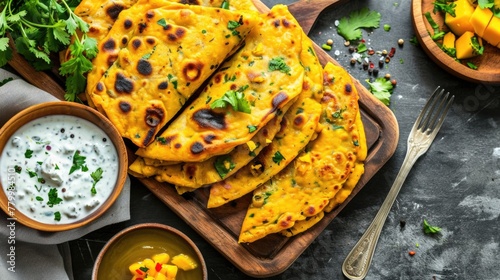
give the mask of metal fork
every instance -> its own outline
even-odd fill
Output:
[[[450,96],[449,92],[444,95],[444,89],[440,90],[438,86],[425,105],[418,117],[409,135],[406,155],[400,170],[387,196],[377,214],[372,222],[358,242],[353,248],[346,258],[342,266],[342,270],[345,276],[352,280],[362,279],[367,275],[372,259],[382,228],[403,183],[416,160],[427,151],[442,125],[446,115],[453,101],[454,96]]]

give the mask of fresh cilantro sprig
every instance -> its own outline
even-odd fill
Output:
[[[452,1],[448,0],[437,0],[432,4],[434,4],[433,13],[435,14],[439,12],[442,12],[447,13],[454,17],[456,17],[455,9],[456,5],[456,3]]]
[[[217,108],[225,108],[228,104],[232,106],[232,108],[236,111],[247,113],[251,113],[250,103],[246,100],[243,92],[246,87],[245,88],[241,88],[237,90],[230,90],[225,92],[224,96],[214,101],[210,106],[212,109]]]
[[[62,199],[58,197],[58,192],[56,188],[53,188],[49,190],[48,196],[48,200],[47,204],[49,207],[53,207],[53,206],[58,204],[63,201]]]
[[[378,12],[369,10],[368,8],[363,8],[356,11],[351,12],[348,17],[344,17],[339,20],[338,32],[344,39],[348,41],[361,39],[362,35],[361,28],[378,28],[380,24],[381,14]]]
[[[70,169],[69,174],[71,174],[76,171],[80,169],[85,172],[86,171],[88,171],[88,167],[85,164],[86,157],[85,156],[81,156],[79,151],[75,151],[72,162],[73,163]]]
[[[224,155],[217,157],[214,163],[214,166],[217,172],[222,179],[226,177],[228,173],[232,171],[236,166],[232,159],[229,155]]]
[[[77,94],[82,93],[86,85],[84,74],[92,69],[91,59],[95,57],[97,50],[97,41],[86,36],[90,26],[73,12],[79,1],[75,0],[22,0],[0,0],[0,48],[0,67],[6,65],[13,56],[13,51],[9,44],[11,38],[16,51],[24,57],[37,71],[53,69],[54,64],[51,56],[69,47],[70,53],[70,59],[61,65],[60,73],[66,76],[66,93],[65,98],[69,101],[75,101]]]
[[[368,80],[366,80],[370,87],[370,92],[378,99],[383,103],[386,105],[390,105],[390,98],[394,87],[390,80],[387,79],[383,77],[378,78],[374,80],[376,81],[371,82]]]
[[[291,70],[290,66],[287,65],[283,57],[277,57],[271,59],[268,67],[270,71],[279,71],[286,74],[290,75]]]
[[[103,171],[100,167],[95,170],[97,171],[92,172],[90,175],[93,180],[93,184],[91,189],[91,193],[94,195],[97,194],[96,188],[95,187],[98,182],[99,182],[102,177]]]
[[[425,233],[429,234],[433,234],[437,233],[441,231],[441,228],[436,226],[433,226],[428,223],[426,219],[424,219],[423,222],[423,229]]]

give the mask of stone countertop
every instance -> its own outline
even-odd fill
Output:
[[[427,99],[438,85],[455,95],[455,100],[442,128],[428,152],[418,160],[409,174],[384,226],[367,279],[500,279],[500,168],[500,87],[469,83],[452,76],[437,66],[419,46],[409,43],[415,35],[411,17],[411,1],[387,1],[351,0],[329,8],[322,13],[308,35],[319,45],[333,38],[334,44],[330,54],[367,88],[366,79],[375,79],[360,64],[350,65],[351,55],[336,30],[334,21],[364,7],[380,12],[382,16],[380,28],[362,33],[366,45],[376,50],[396,48],[395,56],[377,75],[382,78],[388,72],[397,82],[389,106],[398,120],[400,135],[397,149],[393,156],[294,263],[282,274],[267,279],[344,279],[341,270],[341,263],[372,220],[386,196],[398,172],[406,153],[406,139],[417,116]],[[131,212],[132,220],[102,229],[70,243],[75,280],[90,279],[93,262],[106,241],[118,231],[130,225],[145,222],[159,222],[174,226],[188,235],[199,247],[205,258],[210,279],[251,279],[236,268],[141,184],[133,178]],[[424,234],[422,225],[423,218],[442,229],[440,233],[434,235]],[[290,4],[294,1],[278,1],[266,0],[268,6],[278,3]],[[404,47],[398,47],[397,39],[405,39]],[[392,29],[387,32],[381,27],[388,23]],[[409,256],[409,251],[416,251],[414,256]]]

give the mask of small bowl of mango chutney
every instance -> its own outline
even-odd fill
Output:
[[[92,276],[92,280],[111,279],[123,279],[146,280],[150,279],[161,280],[165,279],[186,280],[207,280],[208,276],[205,261],[200,251],[191,239],[177,229],[166,225],[155,223],[144,223],[131,226],[118,233],[108,241],[99,254],[94,265]]]

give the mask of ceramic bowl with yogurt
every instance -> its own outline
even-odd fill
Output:
[[[193,265],[187,269],[180,263],[176,263],[180,267],[175,269],[175,279],[180,280],[207,280],[208,278],[206,265],[203,256],[192,240],[183,233],[172,227],[157,223],[144,223],[131,226],[118,233],[108,241],[99,254],[94,264],[92,276],[92,280],[111,279],[133,279],[135,271],[142,275],[135,278],[148,279],[145,275],[147,274],[158,279],[165,279],[156,274],[164,270],[165,266],[176,266],[175,256],[187,256]],[[163,254],[170,256],[162,261],[154,257]],[[168,275],[166,279],[172,279],[172,275]]]
[[[72,229],[88,224],[104,213],[114,202],[119,195],[126,180],[128,163],[125,145],[121,136],[107,118],[94,109],[78,103],[61,101],[38,104],[21,111],[8,121],[0,130],[0,206],[10,218],[32,228],[45,231],[60,231]]]

